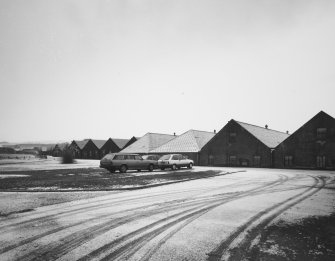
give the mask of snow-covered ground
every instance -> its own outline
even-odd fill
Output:
[[[248,253],[249,249],[259,243],[263,231],[272,224],[295,223],[309,217],[326,216],[335,213],[335,171],[316,171],[261,169],[234,169],[220,168],[224,171],[241,171],[236,173],[158,187],[131,191],[107,193],[101,196],[41,207],[25,213],[17,213],[0,219],[0,260],[157,260],[243,260]],[[279,246],[273,246],[268,252],[275,255],[283,255]],[[330,251],[319,253],[320,261]],[[196,166],[196,170],[212,168]]]

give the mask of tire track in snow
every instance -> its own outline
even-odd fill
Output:
[[[142,214],[138,214],[126,220],[124,218],[120,218],[119,222],[115,220],[85,229],[70,235],[63,239],[62,243],[58,244],[50,244],[46,246],[31,252],[23,257],[18,260],[29,260],[34,259],[37,257],[45,257],[45,253],[52,253],[48,255],[51,256],[58,257],[75,248],[95,237],[106,232],[107,231],[121,225],[125,224],[141,217],[144,218],[151,215],[167,211],[166,205],[163,207],[152,212]],[[288,179],[282,176],[278,180],[271,182],[248,191],[242,192],[235,196],[228,198],[230,200],[234,200],[240,198],[240,197],[249,195],[251,193],[255,193],[265,188],[275,186],[284,182]],[[41,236],[37,236],[23,242],[14,245],[10,250],[16,248],[33,241],[46,236],[53,234],[55,232],[46,233]],[[208,207],[208,199],[202,202],[190,202],[191,206],[195,204],[199,207],[199,204],[204,204]],[[220,200],[221,202],[222,198],[218,199],[212,199],[213,202]],[[179,204],[178,206],[173,206],[173,208],[180,208]],[[65,228],[57,229],[57,232]],[[9,251],[8,247],[7,251],[2,251],[5,252]],[[223,204],[222,202],[219,204]]]
[[[288,180],[287,176],[283,176],[278,180],[266,185],[255,188],[249,191],[239,193],[238,195],[223,199],[213,201],[212,205],[208,205],[208,203],[203,204],[202,209],[196,208],[197,210],[178,219],[162,226],[153,231],[148,232],[138,238],[135,237],[139,234],[146,230],[141,229],[126,235],[123,238],[125,240],[131,238],[135,238],[125,245],[124,244],[122,237],[105,245],[101,247],[80,259],[81,261],[86,260],[96,259],[102,254],[108,252],[112,252],[111,254],[101,260],[117,260],[117,258],[121,258],[125,260],[134,254],[144,245],[150,240],[162,233],[173,226],[183,222],[179,227],[175,229],[161,240],[155,248],[150,251],[150,256],[156,251],[157,251],[162,244],[180,230],[194,220],[211,210],[228,202],[257,193],[265,188],[268,188],[279,185]],[[152,227],[150,224],[147,229]],[[120,245],[118,249],[117,244],[121,244]],[[158,225],[157,221],[154,225]]]
[[[219,244],[214,250],[207,254],[208,256],[207,261],[232,260],[242,260],[244,255],[251,243],[271,221],[290,208],[308,198],[319,191],[325,186],[325,182],[323,178],[319,178],[311,177],[314,179],[314,183],[307,189],[300,193],[274,205],[260,212],[248,220],[245,224],[241,226],[226,239]],[[230,257],[229,251],[235,252]],[[267,214],[271,214],[268,217],[263,217],[267,215]],[[254,224],[261,220],[259,224]],[[243,235],[248,233],[245,238]],[[271,215],[272,210],[273,212]]]
[[[47,222],[53,220],[55,215],[58,217],[63,217],[70,216],[74,214],[87,213],[85,212],[105,207],[121,205],[125,202],[138,201],[142,202],[143,199],[149,198],[151,199],[155,197],[167,196],[167,198],[175,198],[176,194],[182,194],[191,192],[195,191],[200,192],[205,192],[209,190],[203,189],[199,191],[199,189],[188,189],[190,190],[176,191],[159,193],[154,195],[148,193],[144,196],[132,196],[129,198],[122,199],[118,199],[110,198],[101,200],[97,199],[89,203],[85,202],[77,204],[74,206],[69,206],[65,208],[71,207],[75,209],[64,210],[64,206],[59,206],[54,207],[50,210],[45,212],[36,214],[30,213],[26,216],[30,219],[23,221],[15,221],[17,220],[6,222],[4,219],[3,225],[0,226],[0,233],[5,232],[12,228],[16,228],[19,226],[31,226],[35,223]],[[230,184],[225,186],[221,186],[214,190],[219,190],[232,184]],[[33,215],[42,215],[41,217],[31,218]],[[79,206],[83,206],[85,207],[75,208]],[[102,204],[101,202],[106,202]],[[239,183],[237,182],[233,184]],[[98,205],[96,203],[100,203]]]

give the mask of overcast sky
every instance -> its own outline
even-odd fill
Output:
[[[0,0],[0,141],[26,141],[67,140],[89,138],[129,138],[151,132],[180,134],[190,129],[211,131],[221,129],[231,118],[261,126],[268,124],[271,129],[293,132],[322,109],[335,117],[335,1],[253,0],[214,1],[210,0],[106,0],[94,1]]]

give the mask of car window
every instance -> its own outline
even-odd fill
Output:
[[[135,160],[141,160],[143,158],[141,156],[137,155],[135,155]]]
[[[116,155],[114,159],[117,160],[124,160],[124,156],[126,155]]]
[[[179,158],[180,160],[179,155],[173,155],[172,160],[179,160]]]
[[[184,159],[188,159],[188,157],[184,155],[181,157]]]
[[[130,160],[134,160],[135,159],[135,155],[125,155],[125,159]]]
[[[170,159],[170,155],[165,155],[161,157],[160,160],[169,160]]]

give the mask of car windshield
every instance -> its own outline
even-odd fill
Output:
[[[168,160],[169,159],[171,155],[165,155],[161,157],[160,160]]]

